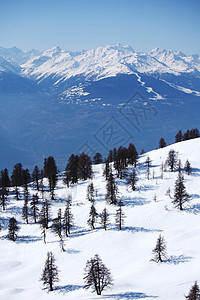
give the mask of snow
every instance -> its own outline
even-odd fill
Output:
[[[182,91],[187,94],[192,94],[199,97],[200,96],[200,92],[199,91],[191,90],[191,89],[180,86],[170,83],[163,79],[161,79],[161,80],[169,85],[174,88],[178,90]]]
[[[116,76],[118,74],[134,74],[135,72],[142,73],[169,73],[177,75],[184,73],[189,73],[197,71],[200,72],[200,63],[198,55],[188,56],[178,51],[154,49],[148,53],[136,52],[129,46],[117,45],[111,46],[109,45],[105,47],[99,47],[96,49],[85,50],[81,52],[74,52],[62,50],[58,46],[44,52],[38,56],[28,60],[25,64],[21,65],[23,69],[23,74],[29,77],[33,77],[37,79],[44,79],[53,74],[58,77],[65,80],[75,76],[85,76],[89,80],[100,80],[104,78]]]
[[[138,81],[141,85],[145,87],[148,93],[153,93],[156,95],[150,99],[154,100],[162,100],[163,98],[161,95],[156,92],[150,87],[145,86],[145,82],[141,80],[141,77],[136,73],[135,72],[136,78],[137,76]]]
[[[134,51],[132,47],[125,45],[117,44],[119,45],[109,45],[92,49],[75,52],[63,50],[57,45],[51,49],[41,52],[34,50],[24,52],[16,47],[5,49],[0,47],[0,71],[14,72],[24,77],[27,77],[37,81],[40,84],[44,82],[51,82],[51,88],[56,89],[66,85],[73,80],[81,82],[96,81],[111,77],[115,77],[120,74],[132,75],[136,75],[139,83],[142,87],[146,88],[147,92],[153,94],[152,100],[162,100],[166,97],[161,95],[152,87],[146,86],[145,82],[141,81],[141,75],[143,74],[152,76],[163,75],[163,74],[180,76],[181,75],[193,75],[195,79],[199,77],[200,67],[200,59],[198,54],[192,55],[186,55],[179,51],[167,50],[163,50],[156,48],[146,53],[138,52]],[[199,91],[190,89],[186,86],[181,86],[176,84],[172,84],[166,81],[168,85],[184,93],[199,97]],[[64,92],[71,94],[71,90],[65,88]],[[69,95],[69,100],[72,98]]]
[[[0,56],[7,60],[9,62],[14,63],[19,65],[23,64],[28,60],[35,56],[40,55],[41,55],[41,52],[38,51],[33,49],[32,50],[23,52],[21,49],[15,47],[9,48],[4,48],[0,47]]]
[[[96,208],[99,214],[105,207],[109,210],[111,224],[106,232],[98,223],[97,229],[92,230],[87,226],[87,222],[90,205],[86,199],[86,189],[91,180],[78,183],[67,188],[62,181],[62,174],[60,174],[56,192],[56,200],[51,202],[52,217],[55,217],[59,208],[64,209],[68,194],[72,194],[72,211],[75,221],[75,226],[69,238],[65,239],[66,252],[61,252],[58,239],[49,229],[47,233],[47,244],[44,244],[41,235],[41,231],[38,224],[25,224],[21,217],[21,212],[23,204],[23,200],[16,201],[12,193],[7,209],[1,213],[0,249],[1,265],[0,299],[5,300],[66,299],[128,299],[145,298],[167,300],[172,299],[181,300],[188,292],[194,281],[199,279],[199,265],[200,261],[199,244],[200,218],[200,162],[199,158],[200,138],[178,143],[162,149],[155,150],[141,156],[138,163],[138,177],[137,190],[133,192],[125,185],[125,180],[117,179],[119,191],[119,198],[126,204],[123,208],[126,217],[124,227],[122,231],[117,230],[114,220],[116,207],[109,205],[105,202],[105,180],[102,175],[103,165],[93,165],[94,174],[93,183],[98,192],[96,199]],[[186,188],[191,197],[190,202],[186,203],[182,212],[172,206],[171,199],[165,194],[169,187],[173,196],[174,183],[177,177],[177,172],[164,172],[164,180],[160,178],[160,165],[165,162],[170,149],[177,151],[183,167],[187,159],[191,162],[192,174],[189,176],[184,173]],[[97,252],[105,264],[109,268],[114,279],[114,285],[112,290],[104,291],[101,297],[83,289],[83,271],[87,260],[93,257]],[[47,251],[53,251],[59,271],[60,282],[56,284],[56,291],[49,293],[41,290],[42,284],[39,280],[46,258]],[[150,261],[152,257],[152,250],[160,233],[164,237],[167,244],[167,253],[170,260],[160,264]],[[6,237],[8,220],[13,216],[17,219],[21,228],[17,242],[10,242]],[[148,155],[152,161],[151,178],[147,180],[145,162]],[[31,195],[35,192],[32,185],[29,189]],[[156,177],[152,178],[153,169]],[[46,191],[45,197],[50,197]],[[157,202],[153,200],[156,194]]]

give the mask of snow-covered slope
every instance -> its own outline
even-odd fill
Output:
[[[0,50],[0,56],[6,59],[10,62],[14,62],[22,66],[23,71],[22,74],[26,76],[33,77],[39,80],[51,76],[59,77],[59,80],[66,80],[75,76],[83,76],[88,79],[101,80],[99,79],[115,76],[118,74],[134,74],[135,72],[144,73],[166,73],[178,75],[182,73],[192,73],[200,71],[200,62],[199,55],[186,55],[179,51],[154,49],[148,53],[136,52],[129,46],[117,45],[101,47],[95,49],[86,50],[79,52],[75,52],[63,50],[58,46],[54,47],[51,49],[41,52],[34,50],[24,52],[16,47],[5,49],[1,47]]]
[[[170,68],[172,70],[175,72],[179,73],[186,72],[184,73],[189,73],[193,72],[197,70],[199,73],[200,69],[200,59],[199,55],[190,55],[188,56],[183,53],[179,51],[166,50],[162,50],[158,48],[152,49],[149,53],[150,56],[153,57]]]
[[[29,60],[22,66],[24,75],[34,77],[41,80],[53,74],[55,77],[59,77],[59,80],[65,80],[71,77],[83,75],[88,79],[101,80],[99,79],[115,76],[118,74],[134,74],[135,72],[144,73],[169,73],[177,75],[181,73],[190,73],[200,70],[200,63],[199,56],[188,56],[176,51],[155,49],[147,53],[135,52],[130,46],[115,45],[117,46],[108,46],[75,53],[63,50],[61,50],[58,46],[44,52],[40,55]],[[58,84],[57,80],[54,84]]]
[[[66,252],[61,252],[58,239],[49,229],[47,233],[47,244],[43,243],[39,226],[30,220],[30,224],[25,224],[21,217],[23,200],[16,201],[12,193],[7,210],[1,213],[2,229],[0,233],[1,278],[0,289],[0,296],[1,300],[48,299],[101,299],[132,299],[143,298],[167,300],[182,300],[195,280],[199,280],[199,266],[200,262],[199,243],[200,219],[200,162],[199,158],[200,138],[175,144],[162,149],[152,151],[142,156],[139,160],[137,169],[138,177],[137,189],[133,192],[128,188],[124,180],[117,179],[119,191],[118,197],[125,203],[123,210],[126,216],[125,223],[122,231],[118,230],[115,225],[114,217],[117,207],[108,205],[105,200],[105,190],[106,182],[102,175],[103,165],[94,165],[94,176],[93,181],[95,189],[97,189],[96,208],[99,214],[106,206],[110,215],[110,224],[108,230],[104,231],[98,223],[96,230],[91,230],[87,225],[88,216],[90,205],[86,199],[86,189],[91,180],[85,181],[67,188],[62,181],[62,175],[60,175],[56,191],[56,200],[51,203],[52,217],[56,216],[57,211],[60,207],[64,211],[67,195],[72,193],[72,211],[75,221],[75,226],[69,238],[65,239]],[[170,197],[165,194],[170,187],[172,199],[175,180],[178,172],[164,172],[164,180],[160,176],[160,166],[166,159],[170,149],[176,150],[183,165],[189,159],[193,173],[189,176],[184,174],[187,191],[191,196],[189,204],[185,204],[183,212],[173,207]],[[97,296],[83,289],[83,271],[86,261],[97,253],[100,255],[104,263],[111,271],[114,281],[113,289],[103,292],[102,296]],[[52,251],[55,256],[57,265],[60,271],[59,276],[60,280],[54,292],[47,293],[41,289],[41,284],[39,280],[46,258],[47,251]],[[152,250],[155,246],[159,234],[164,236],[167,246],[168,260],[160,264],[150,261],[152,257]],[[19,239],[14,243],[6,239],[8,219],[13,216],[18,220],[20,226]],[[152,159],[151,178],[147,181],[145,162],[148,155]],[[30,194],[35,193],[31,184]],[[46,191],[45,198],[50,197]]]
[[[0,72],[10,72],[19,74],[21,73],[21,69],[19,65],[18,65],[14,62],[10,62],[4,58],[0,56]]]

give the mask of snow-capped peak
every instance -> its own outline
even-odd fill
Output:
[[[44,51],[42,55],[45,56],[53,57],[60,54],[63,50],[59,47],[59,45],[55,46],[52,48],[48,50]]]
[[[58,45],[41,53],[34,50],[27,52],[23,52],[16,48],[4,49],[0,47],[0,56],[2,56],[9,61],[14,61],[21,65],[23,71],[23,75],[41,80],[51,75],[57,78],[56,80],[65,80],[75,76],[82,76],[91,80],[98,80],[103,78],[115,76],[118,74],[151,73],[169,73],[177,75],[184,73],[200,72],[200,64],[199,55],[190,55],[188,56],[179,51],[169,50],[156,48],[146,53],[139,52],[135,52],[133,48],[128,45],[116,44],[118,45],[109,45],[92,49],[76,52],[62,50]]]

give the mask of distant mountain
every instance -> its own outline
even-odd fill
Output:
[[[63,50],[58,46],[42,52],[35,50],[24,52],[16,47],[5,49],[0,47],[0,126],[6,130],[7,134],[6,138],[12,147],[27,154],[26,162],[35,163],[41,163],[44,157],[51,154],[57,158],[61,168],[64,168],[64,163],[66,156],[80,149],[84,144],[90,142],[91,149],[100,151],[104,154],[111,148],[119,145],[115,142],[105,143],[101,130],[105,130],[104,125],[111,123],[110,128],[118,121],[122,130],[121,135],[126,137],[122,142],[126,144],[131,141],[135,143],[137,147],[148,150],[157,146],[152,142],[164,135],[167,141],[172,142],[177,131],[200,126],[199,114],[200,108],[200,55],[186,55],[179,51],[154,49],[146,53],[136,52],[130,46],[114,45],[76,52]],[[5,156],[5,166],[9,167],[10,159]]]
[[[25,63],[25,62],[33,57],[41,54],[41,52],[33,49],[25,52],[20,49],[15,47],[9,48],[4,48],[0,47],[0,56],[4,58],[10,62],[13,62],[20,65],[21,64]]]
[[[54,74],[55,78],[59,77],[65,80],[75,76],[83,76],[88,79],[94,80],[98,80],[120,74],[149,73],[166,73],[178,75],[185,73],[195,73],[200,71],[200,59],[199,55],[193,56],[187,56],[180,52],[169,50],[161,50],[157,48],[147,53],[135,52],[131,47],[119,45],[117,46],[112,46],[100,47],[94,50],[92,49],[87,51],[77,52],[72,52],[61,50],[58,46],[44,52],[40,55],[32,58],[23,65],[22,64],[23,72],[26,76],[32,76],[37,79],[45,78],[50,75]],[[55,81],[55,85],[60,82]]]

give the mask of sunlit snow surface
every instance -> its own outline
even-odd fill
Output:
[[[197,71],[200,72],[200,64],[199,55],[188,56],[179,51],[154,49],[148,53],[136,52],[130,47],[121,45],[111,46],[109,45],[105,47],[99,47],[96,49],[85,50],[80,52],[73,52],[61,50],[58,46],[44,52],[38,56],[33,57],[24,64],[22,64],[23,74],[26,76],[32,76],[36,78],[42,80],[53,74],[65,80],[69,79],[71,77],[83,75],[88,79],[98,80],[109,77],[115,76],[118,74],[134,74],[135,72],[144,73],[152,73],[156,72],[161,73],[166,73],[178,75],[181,73],[189,73]],[[55,82],[58,84],[60,80]]]
[[[91,180],[84,181],[66,188],[62,181],[62,174],[60,174],[56,192],[56,199],[51,206],[52,216],[55,217],[59,208],[64,211],[67,196],[72,193],[72,210],[75,220],[75,225],[69,238],[65,239],[65,252],[61,252],[58,239],[49,229],[47,233],[47,244],[43,243],[40,227],[31,220],[29,225],[25,224],[21,217],[23,200],[16,201],[11,193],[9,204],[5,212],[1,212],[0,253],[1,262],[0,269],[1,278],[0,285],[0,300],[71,299],[143,299],[182,300],[189,290],[194,281],[199,279],[200,254],[199,249],[200,215],[200,161],[199,156],[200,138],[171,145],[162,149],[152,151],[139,158],[137,170],[139,179],[136,192],[132,192],[125,183],[125,179],[121,180],[117,179],[119,191],[118,197],[126,204],[123,209],[126,216],[124,227],[122,231],[117,230],[114,219],[116,207],[108,205],[105,200],[105,180],[102,176],[103,165],[97,165],[93,167],[94,173],[93,183],[98,195],[96,199],[96,208],[99,214],[106,206],[110,215],[110,226],[106,232],[98,222],[97,229],[92,230],[87,226],[87,222],[90,205],[86,199],[86,189]],[[189,159],[193,173],[189,176],[184,174],[187,191],[191,197],[190,203],[185,204],[182,212],[172,206],[170,197],[165,194],[169,187],[173,198],[174,183],[177,177],[177,172],[172,173],[168,171],[164,173],[164,180],[160,176],[160,165],[165,162],[170,149],[177,150],[183,166]],[[106,266],[110,269],[114,279],[114,285],[112,289],[103,292],[101,297],[83,289],[83,272],[86,261],[97,253],[100,255]],[[39,280],[46,258],[47,251],[52,251],[55,256],[57,265],[60,271],[59,276],[60,280],[55,286],[55,291],[48,293],[42,290],[42,284]],[[167,244],[168,261],[160,264],[150,261],[152,257],[152,250],[160,233],[164,237]],[[17,219],[21,228],[17,242],[12,242],[6,239],[8,220],[13,216]],[[152,161],[151,180],[147,180],[145,162],[148,155]],[[31,186],[29,190],[31,195],[35,192]],[[45,198],[50,197],[46,191]],[[21,200],[24,194],[21,189]],[[152,178],[153,170],[156,178]],[[154,202],[155,194],[158,199]]]

